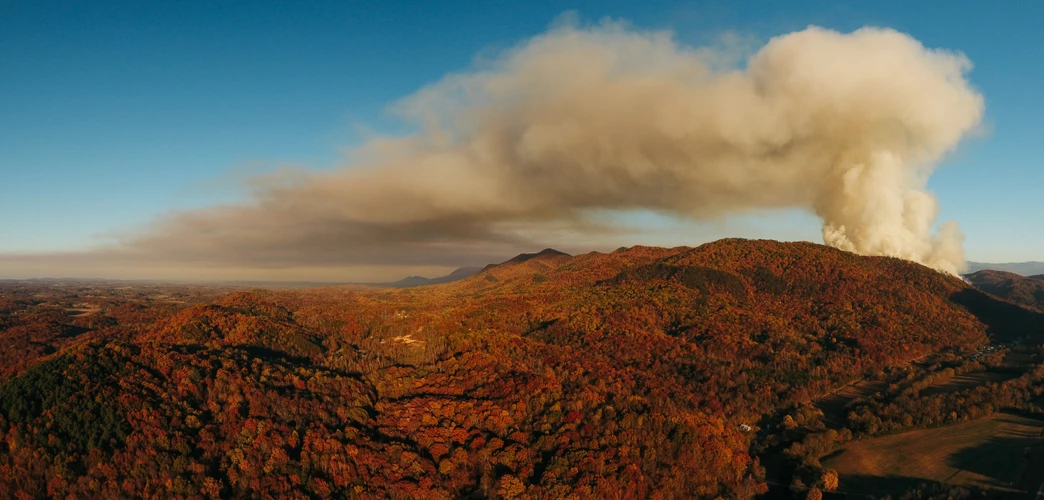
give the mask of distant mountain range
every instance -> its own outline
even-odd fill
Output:
[[[1032,261],[1027,262],[1005,263],[991,263],[971,262],[967,263],[969,267],[968,272],[969,274],[984,270],[991,270],[1002,271],[1027,276],[1044,274],[1044,262]]]
[[[551,248],[547,248],[537,253],[523,253],[501,264],[490,264],[484,267],[461,267],[444,276],[433,278],[429,278],[418,276],[410,276],[394,282],[366,283],[366,285],[393,288],[405,288],[448,283],[462,280],[485,270],[498,266],[520,264],[532,260],[541,261],[572,257],[568,254]]]
[[[463,280],[498,264],[490,264],[484,267],[471,266],[459,268],[444,276],[432,278],[417,276],[410,276],[393,282],[359,283],[365,285],[392,288],[405,288],[448,283]],[[1044,262],[1030,261],[1029,262],[999,263],[968,262],[968,275],[985,270],[1001,271],[1023,276],[1044,275]],[[520,264],[532,259],[548,259],[558,257],[570,257],[570,254],[548,248],[536,253],[523,253],[503,263],[504,264]]]
[[[429,278],[418,276],[410,276],[394,282],[366,283],[367,285],[394,288],[408,288],[429,285],[448,283],[461,280],[480,272],[484,268],[478,267],[462,267],[455,270],[449,274],[441,277]]]

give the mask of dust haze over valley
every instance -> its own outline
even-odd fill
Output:
[[[644,211],[684,221],[719,220],[729,216],[798,208],[822,219],[822,238],[827,245],[861,254],[900,257],[955,275],[965,270],[962,235],[954,222],[937,223],[938,200],[924,187],[934,167],[980,124],[985,101],[965,78],[972,65],[961,53],[925,47],[912,37],[889,29],[865,28],[847,34],[815,27],[773,38],[745,60],[737,61],[733,47],[694,47],[677,42],[669,32],[639,30],[621,22],[606,22],[588,27],[566,23],[477,62],[472,69],[450,74],[395,104],[391,109],[419,131],[402,137],[376,137],[352,153],[350,162],[329,172],[282,171],[249,180],[249,196],[244,202],[171,213],[139,229],[127,229],[117,243],[86,251],[35,255],[0,255],[0,266],[63,269],[81,273],[86,269],[216,269],[232,266],[288,277],[386,267],[480,265],[529,249],[594,240],[604,246],[625,244],[641,231],[611,214]]]

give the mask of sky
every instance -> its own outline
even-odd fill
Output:
[[[75,259],[53,264],[47,256],[86,253],[140,233],[181,212],[250,201],[255,176],[275,171],[331,172],[350,162],[353,149],[372,143],[373,138],[409,135],[418,128],[388,110],[400,99],[544,32],[564,19],[587,26],[610,18],[638,31],[667,29],[684,46],[732,44],[756,49],[774,37],[816,26],[847,33],[865,26],[892,28],[927,46],[962,52],[973,65],[966,78],[986,103],[980,126],[942,159],[926,185],[939,199],[939,220],[958,222],[968,260],[996,262],[1044,260],[1044,199],[1038,192],[1044,181],[1040,88],[1044,88],[1043,4],[1038,2],[947,2],[944,9],[931,2],[676,2],[445,1],[441,2],[65,2],[0,0],[0,277],[73,275],[105,277],[319,279],[385,279],[404,273],[438,274],[470,259],[491,259],[521,248],[517,242],[454,258],[351,261],[331,275],[332,261],[265,263],[256,275],[247,264],[234,273],[178,273],[179,264],[125,266],[120,260]],[[569,251],[602,250],[621,244],[693,245],[726,236],[822,241],[820,219],[802,209],[774,209],[687,222],[641,209],[603,215],[643,229],[624,238],[571,236],[555,240]]]

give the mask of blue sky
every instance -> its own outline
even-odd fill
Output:
[[[761,41],[814,24],[847,32],[866,25],[889,27],[908,33],[926,45],[963,51],[976,65],[969,78],[986,98],[985,135],[965,143],[934,175],[928,185],[940,198],[942,219],[956,219],[967,237],[966,248],[970,260],[991,261],[1044,260],[1044,198],[1039,192],[1044,180],[1040,89],[1044,87],[1043,2],[925,2],[679,2],[476,2],[32,2],[1,0],[0,5],[0,252],[73,251],[90,247],[112,233],[126,231],[169,211],[237,199],[236,177],[285,165],[325,170],[342,159],[342,149],[360,144],[368,131],[400,133],[402,125],[385,112],[387,105],[452,71],[465,69],[476,56],[540,33],[561,13],[574,10],[582,20],[625,19],[640,28],[671,29],[683,43],[703,45],[728,32]],[[812,217],[788,213],[713,225],[692,240],[669,230],[649,236],[645,243],[682,244],[732,234],[818,240],[818,224]]]

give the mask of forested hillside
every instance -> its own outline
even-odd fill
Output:
[[[331,288],[302,291],[251,291],[172,302],[107,299],[86,314],[70,305],[91,300],[75,290],[41,292],[26,284],[0,287],[0,455],[0,496],[313,497],[341,496],[411,498],[713,497],[748,498],[783,480],[766,474],[821,474],[816,462],[791,454],[794,464],[779,465],[774,451],[817,432],[800,411],[847,384],[868,378],[894,377],[893,369],[935,356],[966,360],[994,340],[1040,343],[1043,323],[1033,311],[998,321],[997,308],[1014,307],[974,290],[961,280],[906,261],[859,256],[818,245],[725,239],[695,248],[631,248],[573,256],[551,251],[521,256],[452,284],[396,290]],[[855,408],[852,431],[871,434],[883,425],[922,425],[890,420],[895,402],[882,400]],[[1027,396],[1040,393],[1038,379],[1022,381]],[[829,489],[829,477],[794,487]],[[865,426],[875,410],[882,414],[873,430]]]
[[[1044,275],[1032,276],[1024,276],[1008,272],[988,270],[983,270],[966,276],[966,279],[976,287],[991,294],[1028,308],[1044,311]]]

